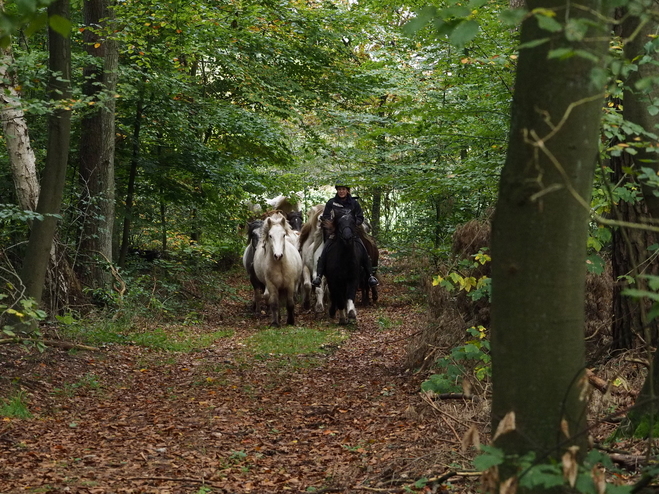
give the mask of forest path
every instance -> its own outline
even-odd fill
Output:
[[[425,403],[418,393],[422,376],[402,370],[409,338],[426,324],[426,312],[419,296],[411,296],[418,288],[408,285],[384,255],[380,301],[374,307],[358,307],[358,324],[343,329],[346,339],[328,351],[309,355],[253,355],[246,342],[255,334],[266,330],[269,318],[250,316],[246,302],[251,295],[245,274],[236,272],[230,281],[243,300],[227,300],[221,310],[223,319],[193,328],[178,326],[177,331],[229,332],[231,336],[218,338],[204,350],[188,353],[168,352],[128,345],[110,345],[97,352],[68,352],[52,349],[41,355],[0,348],[2,392],[10,381],[24,389],[34,417],[27,419],[6,419],[0,423],[0,493],[149,493],[422,492],[411,487],[417,479],[441,475],[452,468],[468,467],[472,453],[460,452],[460,440],[479,411],[460,400],[442,403],[440,410]],[[336,323],[299,311],[296,327],[315,327],[322,331],[336,330]],[[458,479],[451,489],[455,492],[475,492],[475,480]]]

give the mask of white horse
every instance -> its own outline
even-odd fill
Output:
[[[303,264],[302,281],[302,299],[303,307],[308,310],[311,305],[312,286],[311,281],[316,275],[317,262],[323,249],[324,245],[323,233],[321,226],[321,215],[325,206],[321,204],[313,207],[309,210],[307,222],[303,225],[300,236],[300,250]],[[324,304],[328,294],[324,277],[321,286],[315,289],[316,299],[314,310],[317,314],[323,314],[325,311]]]
[[[281,213],[275,213],[264,220],[260,241],[257,246],[254,258],[254,266],[256,277],[267,286],[264,294],[268,301],[272,315],[271,325],[280,326],[280,299],[286,301],[287,317],[287,324],[294,324],[294,312],[295,296],[302,271],[302,261],[299,253],[290,240],[292,230]]]

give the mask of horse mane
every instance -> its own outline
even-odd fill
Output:
[[[255,231],[263,226],[263,220],[258,219],[252,221],[248,223],[247,228],[247,245],[251,244],[252,238],[252,237]]]
[[[293,211],[299,211],[297,201],[293,198],[288,197],[284,195],[280,195],[272,199],[266,201],[273,209],[282,211],[285,215]]]
[[[285,216],[279,211],[275,211],[265,218],[263,225],[262,237],[266,238],[272,226],[280,223],[285,230],[286,235],[292,235],[293,231],[287,221]]]
[[[309,210],[307,222],[303,224],[300,234],[299,243],[300,248],[303,246],[307,239],[311,234],[316,232],[317,228],[317,223],[318,217],[322,212],[324,208],[324,205],[316,205]]]

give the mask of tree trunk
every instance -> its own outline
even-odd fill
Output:
[[[656,34],[657,24],[655,20],[646,20],[642,22],[640,17],[628,14],[622,24],[622,36],[625,42],[624,47],[625,59],[634,61],[639,70],[630,72],[623,95],[623,117],[648,131],[656,134],[659,123],[659,115],[653,115],[650,110],[659,96],[659,90],[655,81],[643,90],[636,88],[636,83],[643,78],[659,78],[658,55],[657,50],[652,40]],[[623,430],[634,433],[642,422],[648,421],[648,434],[656,436],[652,430],[657,421],[657,411],[659,407],[656,403],[656,398],[659,394],[659,354],[655,351],[650,370],[633,408],[628,414]],[[641,189],[651,217],[645,221],[652,221],[656,224],[659,219],[659,190],[655,187],[642,183]],[[637,168],[644,167],[651,168],[655,174],[659,171],[659,161],[654,150],[649,151],[647,146],[640,146],[633,158]],[[656,340],[656,331],[653,335],[646,323],[643,333],[648,349],[648,357],[651,358],[651,340]],[[648,243],[642,242],[634,247],[643,250],[641,255],[646,256]],[[642,318],[635,324],[643,326],[646,318]],[[639,313],[644,316],[643,307],[639,305]],[[649,139],[645,136],[638,136],[643,142]],[[631,141],[636,136],[628,136]]]
[[[48,123],[48,142],[47,155],[42,180],[48,187],[41,187],[37,208],[37,212],[45,216],[42,221],[35,221],[30,236],[20,277],[25,287],[25,295],[41,302],[48,263],[57,222],[55,215],[59,214],[65,182],[70,140],[71,112],[65,100],[71,98],[70,77],[71,55],[69,38],[66,38],[49,28],[49,64],[51,75],[49,81],[49,98],[56,103]],[[58,15],[69,19],[69,0],[55,0],[48,8],[48,16]]]
[[[584,292],[590,195],[599,139],[599,126],[604,88],[595,84],[590,75],[607,53],[607,32],[590,28],[583,42],[567,41],[561,32],[556,34],[541,29],[535,17],[530,15],[522,24],[521,43],[551,37],[552,41],[520,50],[507,157],[502,173],[492,235],[492,361],[493,383],[492,430],[508,424],[504,434],[494,434],[494,444],[508,455],[522,455],[533,451],[540,462],[547,457],[559,458],[571,445],[578,448],[578,457],[583,457],[587,448],[586,427],[584,315]],[[571,9],[569,3],[559,0],[527,1],[529,9],[549,9],[560,14],[553,18],[559,22],[574,21],[585,17],[594,23],[596,13],[606,16],[597,0],[587,0],[582,9]],[[578,56],[548,59],[548,50],[562,47],[585,50],[599,58],[599,63]],[[494,483],[501,484],[517,473],[513,461],[508,459]],[[547,491],[538,485],[532,492]]]
[[[11,45],[0,50],[0,96],[2,128],[5,139],[18,202],[22,209],[35,211],[40,191],[36,169],[36,160],[34,152],[31,146],[28,129],[17,88],[17,78],[13,66],[13,56]],[[0,10],[4,10],[4,1],[0,0]]]
[[[380,233],[381,210],[382,200],[382,187],[378,186],[372,189],[373,198],[372,199],[371,216],[370,221],[372,230],[371,233],[372,236],[377,239]]]
[[[630,285],[626,277],[631,276],[636,278],[635,288],[644,288],[646,284],[642,278],[638,278],[638,274],[657,274],[657,262],[647,262],[651,254],[647,247],[657,242],[657,235],[646,230],[618,227],[612,231],[612,267],[614,283],[613,300],[612,349],[617,350],[634,349],[643,336],[647,321],[645,315],[647,307],[642,306],[639,300],[621,294],[621,292]],[[643,221],[648,215],[645,203],[631,203],[620,199],[615,206],[616,218],[629,223],[637,223]],[[619,184],[634,180],[622,170],[633,166],[631,155],[624,152],[622,156],[611,158],[610,165],[613,170],[613,182]],[[656,321],[652,326],[652,331],[656,332]]]
[[[130,241],[130,233],[133,214],[135,184],[137,173],[140,154],[140,141],[141,125],[143,114],[144,85],[142,83],[140,90],[138,101],[136,107],[135,118],[133,127],[132,146],[132,152],[125,206],[120,254],[118,263],[120,267],[124,267]]]
[[[82,119],[80,152],[81,205],[84,215],[80,251],[86,253],[78,270],[84,283],[93,288],[107,287],[111,281],[111,274],[103,268],[103,259],[99,260],[95,254],[99,253],[105,260],[112,260],[112,246],[115,211],[114,171],[115,129],[115,92],[117,80],[118,56],[117,42],[108,35],[107,23],[112,19],[112,11],[108,4],[108,0],[85,0],[83,6],[85,29],[82,35],[87,53],[102,60],[101,67],[93,64],[84,68],[85,83],[83,89],[85,95],[92,98],[95,104],[92,110]]]

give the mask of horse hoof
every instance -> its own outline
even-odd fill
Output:
[[[356,312],[354,310],[350,310],[348,314],[348,319],[355,319],[356,321]]]

